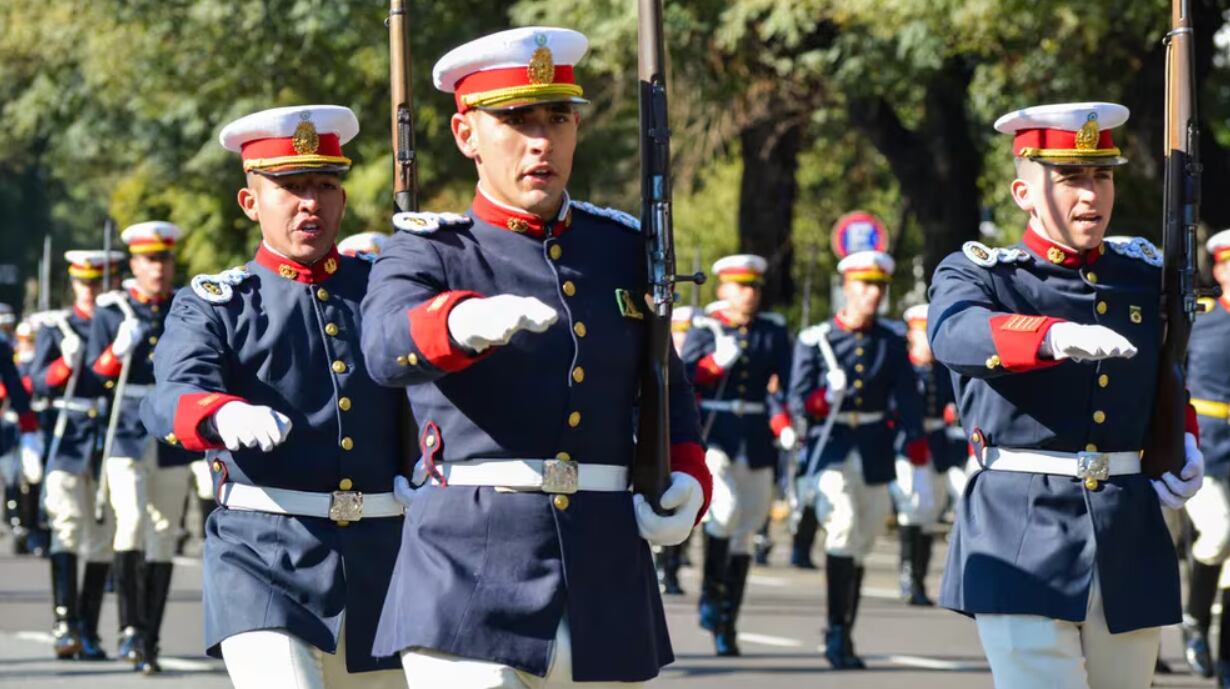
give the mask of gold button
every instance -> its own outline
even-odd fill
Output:
[[[853,384],[854,389],[861,389],[863,386],[863,381],[861,380],[855,380]]]
[[[178,444],[178,440],[177,436],[173,433],[169,433],[164,439],[167,443],[174,446],[174,445]]]
[[[92,407],[87,410],[87,417],[92,419],[98,417],[98,410]]]
[[[1093,418],[1094,422],[1100,424],[1105,423],[1106,415],[1102,410],[1098,410],[1093,413]]]
[[[976,432],[971,434],[971,442],[976,444],[981,443],[982,438],[980,433]]]
[[[408,364],[412,366],[416,366],[419,360],[416,354],[412,352],[407,355],[407,360]]]
[[[574,324],[573,329],[577,337],[582,338],[586,336],[587,332],[587,328],[583,322],[578,322]]]
[[[436,447],[436,436],[430,435],[423,439],[423,444],[429,447]]]
[[[350,398],[343,396],[338,399],[338,407],[343,411],[347,411],[351,409],[352,404]]]
[[[585,377],[585,373],[583,367],[577,366],[572,373],[572,379],[577,383],[582,383]]]
[[[348,491],[352,489],[353,485],[352,479],[347,478],[343,478],[339,483],[339,489],[343,491]]]
[[[557,452],[556,459],[564,461],[569,461],[572,459],[570,453],[565,451]]]
[[[749,345],[747,340],[740,340],[739,344],[741,348],[746,349]]]
[[[327,301],[329,298],[329,292],[323,287],[318,289],[316,293],[316,297],[321,301]]]
[[[1109,383],[1109,378],[1107,374],[1101,374],[1098,379],[1098,385],[1103,388],[1107,387]]]
[[[738,385],[738,392],[742,393],[747,391],[746,390],[746,386],[742,385]]]
[[[739,332],[742,336],[747,334],[747,327],[746,325],[743,325],[739,326]]]
[[[559,260],[563,254],[562,247],[557,244],[551,246],[549,250],[549,255],[551,259],[555,260]]]
[[[348,369],[345,363],[339,360],[335,360],[332,364],[332,370],[336,373],[343,373]]]
[[[353,439],[347,436],[342,438],[340,445],[342,449],[348,451],[352,449],[354,445]]]
[[[1094,476],[1089,476],[1084,480],[1084,485],[1087,490],[1096,490],[1098,486],[1098,481]]]
[[[1001,358],[997,355],[993,355],[985,361],[986,368],[991,369],[998,368],[1001,364]]]
[[[1095,443],[1090,443],[1085,446],[1085,450],[1089,452],[1098,452],[1098,447]]]
[[[339,527],[348,527],[349,525],[349,521],[341,520],[340,520],[335,523]]]
[[[394,361],[400,366],[404,366],[408,364],[408,358],[405,356],[398,356]]]
[[[855,371],[860,373],[864,371],[865,368],[863,364],[860,363],[855,365]]]
[[[151,310],[155,313],[159,313],[161,309],[159,305],[155,304],[151,306]]]
[[[212,464],[212,468],[214,472],[220,472],[224,469],[224,465],[220,460],[215,460]]]
[[[339,330],[338,326],[333,323],[328,323],[324,328],[327,335],[331,336],[335,336],[338,334]]]
[[[1107,312],[1108,306],[1105,301],[1099,301],[1096,306],[1096,310],[1098,314],[1104,314]]]
[[[855,350],[855,354],[858,356],[862,356],[865,352],[864,348],[858,346]]]
[[[568,421],[568,426],[575,428],[579,426],[581,421],[581,416],[580,412],[575,411],[569,414]]]
[[[107,389],[111,389],[115,387],[115,381],[110,380],[106,380],[103,386]]]
[[[863,399],[860,397],[856,397],[855,402],[856,406],[860,406],[860,408],[863,404]]]
[[[741,371],[740,376],[741,378],[745,379],[749,377],[749,375],[748,371],[744,370],[745,371]]]
[[[1097,284],[1098,280],[1096,273],[1090,271],[1086,276],[1088,282],[1092,284]]]
[[[747,356],[741,356],[739,360],[740,362],[745,364],[749,362],[749,360]]]
[[[574,283],[570,280],[564,282],[562,286],[562,290],[565,295],[570,297],[576,295],[576,288]]]
[[[159,339],[157,335],[151,335],[148,339],[149,344],[152,345],[156,345]]]
[[[570,504],[570,501],[567,495],[554,495],[552,502],[556,509],[563,511],[567,510]]]

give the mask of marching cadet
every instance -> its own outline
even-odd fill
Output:
[[[204,557],[205,639],[209,655],[222,657],[237,689],[266,689],[271,686],[340,688],[402,686],[403,679],[396,669],[397,658],[376,659],[371,654],[373,635],[398,548],[402,509],[391,492],[398,465],[397,393],[374,384],[358,346],[363,323],[359,309],[371,265],[338,254],[335,243],[347,199],[340,179],[351,165],[341,148],[358,133],[358,120],[349,108],[319,105],[277,108],[248,115],[229,124],[219,133],[222,147],[241,154],[247,184],[236,197],[246,217],[260,225],[263,240],[252,261],[216,275],[198,275],[175,296],[155,358],[156,391],[142,404],[142,419],[151,432],[169,444],[195,452],[209,451],[219,508],[210,515]]]
[[[1030,217],[1021,243],[996,250],[971,241],[939,265],[930,288],[929,334],[936,359],[953,371],[960,416],[983,469],[971,476],[958,509],[939,604],[973,616],[998,689],[1045,686],[1129,689],[1151,685],[1161,626],[1180,621],[1177,559],[1159,505],[1177,508],[1200,488],[1203,467],[1190,408],[1185,468],[1151,483],[1141,472],[1140,452],[1153,405],[1161,338],[1159,252],[1145,240],[1103,242],[1114,204],[1114,167],[1126,163],[1110,132],[1128,120],[1128,109],[1108,102],[1033,106],[1000,117],[995,129],[1012,136],[1017,176],[1011,186],[1013,201]]]
[[[108,395],[101,381],[85,361],[92,333],[91,325],[97,311],[95,299],[103,290],[104,265],[110,262],[109,273],[117,275],[122,252],[70,251],[65,253],[74,299],[71,311],[64,318],[54,317],[37,331],[34,360],[31,367],[34,392],[50,399],[55,422],[48,443],[44,502],[51,526],[50,559],[55,620],[53,650],[59,659],[106,660],[98,635],[98,622],[111,561],[114,523],[107,511],[101,524],[95,521],[96,488],[101,468],[101,442]],[[78,596],[78,558],[86,562]]]
[[[14,365],[16,377],[29,401],[22,403],[35,413],[33,418],[17,411],[17,397],[8,395],[9,384],[0,383],[0,411],[4,412],[0,420],[0,471],[4,485],[3,512],[5,523],[10,526],[14,555],[31,553],[40,556],[45,556],[49,535],[40,522],[39,497],[44,470],[42,452],[45,445],[42,441],[49,429],[43,428],[38,436],[23,437],[27,429],[43,425],[39,412],[43,410],[39,400],[30,398],[34,390],[29,370],[34,354],[32,325],[23,321],[14,328],[14,339],[8,356],[0,354],[0,367],[9,361]],[[8,346],[8,342],[0,334],[0,345]],[[0,304],[0,321],[3,317],[5,304]]]
[[[752,560],[752,538],[768,517],[774,490],[774,478],[778,455],[775,438],[788,450],[798,441],[788,412],[766,391],[773,375],[785,382],[790,374],[791,342],[783,320],[779,315],[760,312],[761,291],[767,261],[756,255],[733,255],[717,260],[711,269],[718,279],[717,294],[723,305],[695,323],[687,337],[681,357],[693,383],[701,397],[702,435],[706,443],[706,463],[714,478],[714,499],[704,523],[704,556],[702,591],[699,602],[700,626],[713,632],[716,653],[720,656],[740,655],[736,640],[736,624]]]
[[[695,400],[676,357],[670,367],[671,482],[660,503],[670,514],[661,516],[628,487],[634,451],[635,405],[646,327],[644,239],[630,215],[571,200],[567,194],[583,99],[572,69],[588,49],[584,35],[567,29],[526,27],[489,35],[456,48],[438,61],[432,74],[437,88],[453,94],[458,110],[451,121],[455,144],[478,169],[478,186],[468,215],[400,214],[393,219],[398,228],[375,263],[364,308],[363,350],[375,378],[385,385],[404,386],[421,429],[422,463],[430,480],[415,491],[401,487],[408,506],[397,568],[381,620],[375,653],[400,653],[411,686],[463,689],[501,687],[641,686],[673,658],[649,545],[680,544],[703,512],[710,484],[699,440]]]
[[[891,509],[888,485],[895,477],[894,433],[889,426],[890,401],[894,405],[906,440],[905,453],[914,465],[926,464],[928,452],[922,429],[921,402],[909,362],[905,339],[894,325],[876,317],[894,267],[892,257],[876,250],[852,252],[838,263],[846,303],[831,320],[804,330],[797,339],[789,388],[790,411],[810,421],[803,474],[818,483],[817,518],[825,531],[827,610],[824,653],[834,669],[864,669],[865,663],[855,654],[851,632],[857,615],[865,561]]]
[[[968,457],[966,440],[957,420],[955,400],[949,371],[935,361],[926,336],[927,304],[917,304],[903,312],[909,359],[914,371],[917,388],[923,401],[923,425],[931,461],[929,470],[917,473],[908,462],[898,459],[897,466],[899,482],[925,481],[927,485],[896,493],[898,513],[900,595],[902,600],[913,606],[933,606],[933,602],[926,594],[925,580],[932,553],[933,537],[929,530],[935,528],[946,505],[945,494],[951,493],[954,500],[961,496],[955,488],[964,482],[964,466]],[[910,500],[911,496],[924,491],[934,497],[930,500]],[[932,508],[924,512],[918,508],[928,506]],[[952,479],[954,472],[959,480]]]
[[[1213,235],[1206,244],[1211,260],[1214,280],[1221,286],[1224,295],[1205,313],[1200,315],[1193,326],[1188,349],[1188,383],[1200,430],[1200,442],[1206,465],[1204,483],[1185,507],[1198,536],[1190,547],[1193,560],[1189,575],[1188,597],[1182,625],[1186,657],[1194,672],[1204,677],[1217,675],[1221,686],[1230,688],[1230,592],[1222,591],[1222,630],[1216,669],[1213,664],[1208,635],[1211,621],[1211,609],[1225,561],[1230,557],[1230,426],[1227,422],[1230,413],[1230,339],[1230,292],[1230,229]]]
[[[163,333],[168,306],[174,292],[174,246],[182,233],[178,227],[166,221],[147,221],[130,226],[121,233],[121,240],[128,246],[132,279],[124,282],[124,292],[105,306],[101,304],[93,318],[87,356],[94,372],[115,397],[104,446],[111,452],[103,461],[109,502],[115,516],[114,559],[113,573],[121,632],[119,656],[133,661],[137,670],[147,674],[159,672],[158,647],[161,623],[170,589],[177,533],[190,487],[190,463],[199,456],[178,447],[160,445],[140,421],[141,401],[154,391],[154,349]]]

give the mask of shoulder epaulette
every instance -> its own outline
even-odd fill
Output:
[[[775,312],[759,312],[758,317],[773,324],[785,327],[787,325],[786,319],[782,314]]]
[[[1024,262],[1030,260],[1029,254],[1020,248],[991,248],[977,241],[966,241],[962,248],[964,255],[972,262],[982,267],[989,268],[1001,263],[1007,263]]]
[[[1116,253],[1143,261],[1152,266],[1161,266],[1163,262],[1162,252],[1148,240],[1142,237],[1134,237],[1130,239],[1105,241],[1105,244]]]
[[[808,346],[817,346],[821,340],[826,337],[831,329],[830,323],[825,322],[807,328],[801,331],[798,337],[798,341]]]
[[[207,302],[215,304],[221,304],[228,303],[233,297],[234,291],[232,287],[239,284],[252,275],[244,265],[229,269],[217,274],[201,274],[194,277],[191,281],[191,287],[194,293]]]
[[[594,215],[614,220],[631,229],[638,231],[640,230],[640,221],[635,217],[623,211],[613,208],[596,206],[587,202],[572,200],[571,205],[575,208]]]
[[[454,213],[402,212],[394,215],[392,219],[393,224],[396,229],[416,234],[430,234],[442,228],[456,228],[467,227],[472,224],[472,219],[467,216]]]

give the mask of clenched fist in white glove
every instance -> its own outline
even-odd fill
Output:
[[[826,388],[825,397],[827,402],[831,403],[835,402],[838,397],[844,393],[848,385],[848,379],[844,369],[834,369],[826,372],[825,375]]]
[[[1198,447],[1194,436],[1190,433],[1185,433],[1185,464],[1178,476],[1170,472],[1163,473],[1161,480],[1152,480],[1151,482],[1162,504],[1173,509],[1181,509],[1188,499],[1195,495],[1202,485],[1204,473],[1204,464],[1203,455]]]
[[[1039,353],[1057,360],[1069,358],[1077,362],[1096,361],[1111,358],[1132,358],[1138,351],[1126,338],[1109,328],[1098,325],[1084,325],[1067,322],[1053,324],[1048,331],[1040,347]]]
[[[141,324],[136,318],[125,318],[120,324],[112,344],[111,348],[114,355],[122,358],[134,349],[141,336]]]
[[[666,516],[656,514],[644,496],[640,494],[633,494],[635,515],[640,535],[653,546],[671,546],[681,544],[691,532],[704,501],[703,490],[699,482],[690,475],[683,472],[671,472],[671,486],[661,496],[660,503],[663,508],[674,512]]]
[[[724,335],[715,338],[715,349],[713,353],[713,359],[715,364],[723,369],[728,369],[739,357],[741,353],[737,338],[728,335]]]
[[[793,427],[788,426],[783,428],[778,437],[779,444],[782,450],[789,452],[795,448],[798,442],[798,434]]]
[[[448,329],[453,340],[475,353],[481,353],[491,346],[507,344],[516,333],[525,330],[538,333],[543,332],[558,320],[558,311],[536,298],[504,294],[492,297],[467,299],[454,306],[448,317]]]
[[[292,428],[292,423],[287,416],[269,407],[253,405],[237,401],[231,401],[219,408],[212,417],[218,435],[227,449],[232,451],[259,446],[262,451],[268,452],[287,438]]]
[[[77,335],[73,334],[63,338],[60,343],[60,350],[64,361],[70,369],[74,367],[78,359],[82,346],[82,341]]]

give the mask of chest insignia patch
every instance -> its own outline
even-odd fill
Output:
[[[641,320],[645,317],[643,313],[638,307],[636,301],[632,294],[627,290],[621,288],[615,290],[616,301],[620,312],[623,317],[636,320]]]

